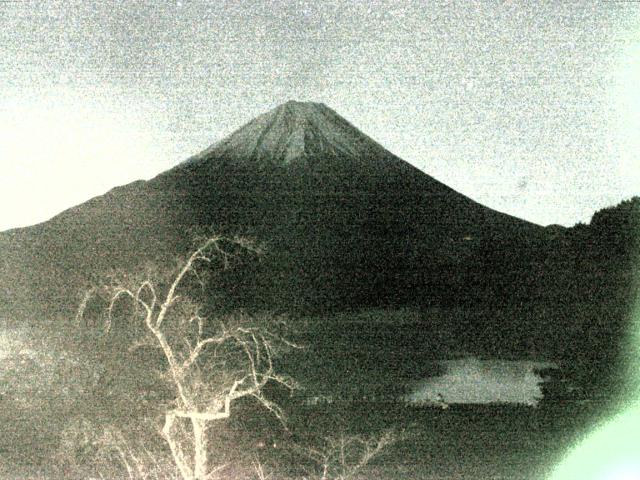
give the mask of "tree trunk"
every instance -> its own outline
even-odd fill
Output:
[[[208,421],[203,419],[191,418],[193,428],[194,440],[194,466],[193,470],[194,474],[194,480],[206,480],[208,469],[208,439],[207,435]]]
[[[183,452],[179,439],[173,437],[174,432],[176,417],[174,413],[168,412],[165,418],[165,424],[163,430],[164,436],[169,446],[176,465],[183,479],[184,480],[193,480],[193,471],[188,465],[188,461]]]

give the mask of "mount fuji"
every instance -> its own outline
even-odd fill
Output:
[[[232,292],[239,303],[278,309],[337,309],[417,302],[449,302],[500,294],[501,284],[514,295],[513,279],[538,268],[519,253],[546,239],[547,229],[482,206],[407,163],[364,134],[327,106],[318,103],[288,102],[249,122],[226,138],[153,179],[118,187],[37,225],[0,234],[1,261],[0,266],[0,302],[20,309],[37,304],[64,310],[77,289],[113,268],[131,268],[149,261],[165,261],[187,251],[192,230],[206,226],[223,233],[249,235],[266,244],[267,256],[249,267]],[[492,277],[492,291],[487,291],[484,278]]]

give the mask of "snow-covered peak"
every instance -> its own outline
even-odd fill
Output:
[[[359,158],[377,153],[389,154],[384,148],[358,130],[343,118],[325,105],[320,103],[289,101],[264,114],[259,116],[227,137],[200,154],[199,158],[214,156],[259,160],[265,160],[273,164],[289,164],[297,159],[306,157],[335,155]]]

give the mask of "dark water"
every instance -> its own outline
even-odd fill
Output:
[[[508,406],[453,406],[446,411],[430,408],[402,408],[392,405],[366,405],[362,404],[342,409],[329,407],[309,409],[304,415],[306,423],[315,431],[329,433],[344,430],[366,435],[392,428],[404,436],[403,440],[394,445],[372,464],[369,471],[382,478],[455,479],[482,480],[486,479],[535,480],[546,478],[570,448],[597,423],[608,414],[597,405],[566,404],[535,408]]]

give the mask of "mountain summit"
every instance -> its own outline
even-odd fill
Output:
[[[289,101],[264,114],[259,116],[227,137],[198,155],[194,160],[214,156],[238,159],[251,159],[283,165],[289,164],[301,158],[324,156],[346,156],[352,158],[362,158],[387,153],[384,148],[358,130],[342,117],[322,103]]]

